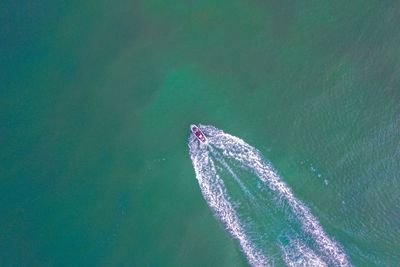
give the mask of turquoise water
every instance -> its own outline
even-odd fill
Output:
[[[396,266],[400,260],[399,189],[399,135],[400,5],[391,1],[336,1],[331,3],[283,1],[277,3],[270,1],[247,2],[241,1],[152,1],[95,1],[59,3],[50,0],[37,3],[5,1],[0,6],[0,80],[0,143],[2,150],[0,161],[0,266],[86,266],[90,265],[155,266],[247,266],[247,261],[238,244],[213,216],[200,191],[188,152],[187,141],[190,123],[210,124],[242,138],[261,151],[298,198],[307,205],[327,233],[342,245],[351,263],[356,266]]]
[[[189,140],[190,155],[199,185],[205,200],[217,219],[221,222],[232,237],[236,239],[249,262],[253,266],[318,266],[352,266],[342,246],[336,241],[328,236],[319,222],[306,205],[294,195],[290,187],[285,183],[271,164],[258,150],[239,138],[226,133],[212,126],[199,125],[201,129],[207,137],[207,142],[199,142],[196,137],[192,135]]]

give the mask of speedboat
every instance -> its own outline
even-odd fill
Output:
[[[206,136],[204,134],[196,125],[192,124],[190,127],[190,128],[192,132],[198,140],[202,143],[206,144],[207,142]]]

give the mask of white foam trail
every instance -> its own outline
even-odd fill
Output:
[[[243,183],[233,170],[230,167],[218,152],[219,151],[215,151],[211,146],[210,149],[212,153],[216,158],[219,163],[223,165],[223,166],[229,173],[239,185],[242,190],[246,193],[246,197],[250,198],[250,200],[253,204],[254,205],[258,205],[255,203],[255,199],[254,197],[248,189]]]
[[[295,215],[305,233],[311,237],[311,241],[315,244],[318,251],[318,255],[305,245],[298,242],[287,246],[281,245],[282,257],[287,265],[292,266],[313,266],[351,266],[344,251],[339,244],[332,239],[328,237],[317,220],[310,211],[300,200],[296,199],[291,190],[280,178],[277,173],[269,163],[264,160],[260,152],[246,143],[241,139],[228,134],[212,126],[200,126],[200,129],[206,134],[210,144],[217,149],[221,150],[223,155],[240,163],[242,167],[250,170],[257,175],[264,184],[280,198],[280,200],[285,202]],[[229,231],[239,242],[251,265],[256,266],[266,266],[270,261],[256,247],[246,233],[235,210],[232,206],[224,186],[222,179],[220,179],[215,169],[214,163],[208,152],[210,148],[202,145],[191,135],[189,144],[191,157],[198,181],[203,194],[208,204],[213,210],[216,215],[225,225]],[[239,177],[233,177],[238,180],[240,185],[244,187]],[[232,174],[232,170],[228,167],[229,172]]]
[[[287,266],[294,267],[325,267],[329,266],[308,247],[298,239],[294,240],[290,240],[289,245],[281,245],[280,247],[283,253],[283,258]]]
[[[233,237],[237,239],[241,246],[251,265],[256,266],[267,266],[268,264],[267,258],[258,251],[251,243],[241,225],[236,213],[228,199],[223,182],[217,175],[213,161],[208,156],[207,150],[203,149],[193,149],[196,145],[192,140],[190,148],[191,148],[191,157],[196,174],[196,177],[199,183],[202,193],[208,204],[215,214],[224,224]]]

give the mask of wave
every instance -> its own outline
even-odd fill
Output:
[[[289,186],[284,183],[272,166],[262,155],[259,151],[239,138],[226,133],[212,126],[200,125],[201,129],[207,137],[208,145],[200,144],[192,134],[189,139],[189,152],[200,188],[204,198],[216,217],[239,243],[250,264],[254,266],[273,266],[277,264],[291,266],[351,266],[346,254],[338,242],[328,236],[316,218],[311,213],[307,206],[295,197]]]

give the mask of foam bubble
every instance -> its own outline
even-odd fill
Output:
[[[212,126],[201,126],[200,129],[206,134],[209,141],[209,146],[201,146],[195,138],[191,136],[189,142],[190,153],[198,182],[205,199],[217,218],[223,223],[232,236],[238,240],[251,266],[267,266],[274,262],[257,247],[246,231],[246,223],[242,221],[228,195],[223,181],[217,173],[213,157],[219,161],[249,197],[254,201],[252,194],[225,161],[223,157],[229,158],[237,162],[240,167],[249,170],[259,178],[263,186],[267,188],[275,194],[279,202],[285,203],[294,215],[296,221],[298,221],[304,233],[313,245],[313,249],[298,239],[290,239],[289,245],[278,244],[285,264],[292,266],[351,266],[343,249],[338,243],[327,235],[318,221],[311,213],[304,203],[295,197],[291,189],[281,179],[270,163],[264,159],[260,152],[246,143],[240,138],[227,134]],[[221,156],[214,148],[222,152]]]

